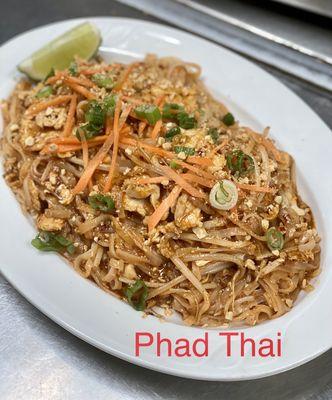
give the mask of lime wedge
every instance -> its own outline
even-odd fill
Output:
[[[86,22],[77,26],[58,37],[34,53],[22,62],[18,67],[19,70],[27,75],[32,79],[37,80],[43,80],[52,68],[62,70],[69,66],[75,56],[85,59],[89,59],[96,53],[101,42],[100,32],[95,26],[88,22]]]

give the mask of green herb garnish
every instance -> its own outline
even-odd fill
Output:
[[[39,90],[35,97],[38,98],[46,98],[53,94],[53,88],[50,86],[46,86]]]
[[[284,239],[283,235],[279,230],[274,227],[270,227],[272,228],[269,228],[265,235],[266,237],[267,244],[270,250],[272,251],[276,250],[280,250],[283,248],[284,244]]]
[[[93,195],[89,196],[88,201],[90,206],[95,209],[98,210],[105,212],[110,212],[114,210],[115,208],[115,203],[113,199],[109,196],[107,196],[100,194],[95,194],[97,195]]]
[[[105,109],[104,104],[99,102],[95,100],[91,100],[88,104],[87,110],[85,114],[85,123],[78,128],[76,136],[80,141],[82,134],[86,141],[92,138],[101,134],[103,130],[105,122],[105,117],[106,113]]]
[[[161,113],[158,107],[154,105],[145,104],[139,106],[135,108],[135,112],[138,117],[146,120],[150,125],[154,125],[157,121],[161,119]]]
[[[185,153],[186,156],[191,156],[195,154],[195,148],[191,147],[181,146],[175,146],[174,149],[175,153],[178,154],[182,152]]]
[[[103,107],[104,111],[108,116],[113,117],[114,115],[116,105],[117,101],[117,96],[115,95],[105,96],[103,103]]]
[[[225,125],[230,126],[234,124],[235,123],[235,119],[232,113],[228,112],[230,113],[228,113],[224,116],[222,120]]]
[[[172,141],[173,137],[181,133],[181,129],[177,126],[171,128],[166,132],[165,137],[166,141]]]
[[[227,166],[229,170],[233,173],[236,173],[240,175],[244,175],[249,173],[253,171],[254,169],[254,161],[252,157],[246,154],[241,150],[235,150],[226,155]]]
[[[50,71],[48,73],[44,79],[43,83],[44,82],[45,82],[51,77],[55,76],[55,69],[52,67]]]
[[[72,62],[69,67],[68,70],[70,75],[73,76],[78,76],[78,66],[76,62]]]
[[[208,134],[212,139],[215,145],[216,144],[219,142],[220,136],[220,135],[217,128],[211,128],[208,130]]]
[[[184,111],[184,107],[181,105],[174,103],[165,103],[163,107],[162,116],[162,118],[168,120],[172,120],[177,119],[177,114],[180,112]]]
[[[189,115],[188,113],[184,112],[180,112],[179,114],[178,112],[177,118],[179,126],[184,129],[192,129],[196,127],[197,125],[197,121],[195,118],[195,117]]]
[[[41,251],[53,251],[61,253],[68,252],[71,256],[75,252],[75,248],[72,242],[60,235],[52,232],[41,231],[30,243],[37,249]]]
[[[146,302],[148,295],[148,289],[146,285],[143,280],[135,280],[137,281],[133,284],[128,286],[124,291],[124,293],[129,303],[135,310],[140,311],[144,311],[146,307]]]
[[[172,169],[179,169],[180,167],[180,165],[175,161],[174,160],[170,161],[170,164],[169,164]]]
[[[91,79],[98,87],[108,89],[112,89],[114,86],[115,85],[113,80],[110,76],[103,74],[94,74]]]

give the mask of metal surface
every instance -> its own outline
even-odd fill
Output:
[[[208,400],[212,399],[245,400],[268,398],[272,400],[332,399],[332,351],[301,367],[283,374],[255,381],[236,383],[218,383],[194,381],[168,376],[126,363],[100,351],[73,336],[51,321],[32,306],[20,295],[0,276],[0,400],[119,400],[144,399],[169,400],[174,399],[189,400],[193,399]],[[109,0],[73,0],[69,1],[61,0],[54,2],[42,0],[25,1],[13,0],[2,4],[2,19],[0,23],[0,44],[13,35],[42,24],[71,17],[98,15],[113,15],[156,20],[143,13]],[[275,69],[260,65],[281,80],[301,97],[332,127],[331,95]],[[300,339],[305,347],[305,331]],[[12,22],[4,27],[4,20]]]
[[[312,12],[325,16],[331,17],[332,19],[332,4],[330,0],[272,0],[274,1],[288,5],[294,7]]]
[[[272,20],[273,15],[261,12],[260,25],[254,15],[248,14],[248,6],[244,9],[242,1],[233,1],[231,5],[228,0],[219,1],[211,0],[204,2],[189,0],[145,0],[119,0],[120,2],[141,10],[187,30],[198,34],[242,54],[246,55],[319,86],[332,92],[332,84],[331,49],[330,42],[324,46],[325,53],[316,51],[317,45],[309,48],[293,40],[286,39],[282,34],[270,33],[269,29],[277,26]],[[309,25],[302,26],[302,31],[319,38],[322,44],[328,38],[332,39],[332,30],[324,30],[325,34],[316,32],[317,27]],[[289,19],[282,24],[286,33],[286,27],[294,25],[298,28],[301,26],[299,22]],[[247,23],[253,19],[257,24]],[[271,23],[264,24],[266,20]],[[227,13],[222,11],[227,8]]]

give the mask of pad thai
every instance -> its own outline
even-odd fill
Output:
[[[270,138],[268,127],[262,134],[240,124],[226,106],[212,98],[200,79],[201,70],[198,65],[173,58],[159,58],[149,54],[144,60],[127,65],[95,59],[89,62],[77,59],[64,71],[51,71],[43,82],[34,83],[23,78],[3,106],[5,128],[2,143],[5,179],[25,212],[31,215],[39,232],[31,244],[40,251],[56,251],[66,258],[80,275],[93,281],[102,289],[122,299],[135,309],[159,316],[178,313],[186,324],[209,327],[237,324],[253,325],[281,316],[291,309],[300,292],[312,290],[311,280],[319,273],[320,245],[311,209],[302,201],[297,192],[294,161],[290,155],[278,149]]]

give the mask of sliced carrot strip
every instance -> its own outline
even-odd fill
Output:
[[[241,189],[246,190],[258,192],[267,193],[275,193],[276,189],[268,187],[262,187],[254,185],[236,183],[237,187]]]
[[[212,160],[210,158],[204,157],[190,156],[187,158],[187,162],[203,166],[208,166],[212,165]]]
[[[63,136],[68,136],[72,133],[73,125],[74,127],[76,109],[77,103],[77,95],[73,95],[71,100],[67,117],[63,132]]]
[[[116,85],[114,86],[113,91],[120,91],[128,78],[132,71],[138,64],[139,63],[133,63],[129,65],[123,73]]]
[[[67,82],[67,86],[68,86],[78,93],[82,95],[87,98],[87,99],[92,100],[96,98],[97,97],[86,88],[75,83],[73,83]]]
[[[107,140],[103,144],[97,153],[90,161],[88,165],[82,175],[80,179],[77,183],[72,192],[74,195],[80,193],[85,189],[89,182],[95,171],[102,162],[106,156],[113,143],[114,139],[114,135],[111,134],[111,128],[112,126],[110,118],[107,118],[106,125]]]
[[[157,177],[153,177],[141,178],[137,180],[137,184],[150,184],[161,183],[165,181],[166,179],[168,182],[168,178],[166,178],[163,176],[155,176]]]
[[[35,115],[49,107],[55,106],[66,103],[72,99],[72,95],[62,95],[49,100],[40,102],[31,106],[26,110],[26,114],[31,116]]]
[[[171,168],[167,166],[162,166],[160,167],[164,173],[164,175],[170,179],[172,179],[175,183],[181,187],[192,196],[194,197],[201,198],[205,198],[205,194],[199,191],[189,183],[180,175],[177,173]]]
[[[179,186],[175,186],[167,197],[162,201],[158,207],[151,216],[148,217],[148,229],[150,233],[158,224],[165,214],[171,207],[175,205],[177,199],[181,192],[182,188]]]
[[[204,186],[210,188],[214,186],[215,181],[209,180],[201,177],[194,174],[188,173],[186,173],[181,175],[183,178],[189,182],[192,182],[200,184],[202,186]]]
[[[83,76],[84,77],[79,77],[65,76],[64,81],[67,82],[80,85],[83,86],[92,88],[97,86],[89,79]]]
[[[103,191],[108,193],[110,189],[112,184],[112,180],[115,172],[116,163],[118,151],[119,141],[119,120],[121,109],[122,104],[121,99],[118,99],[115,109],[114,115],[113,128],[113,134],[114,140],[112,156],[111,164],[109,172],[106,181]]]

